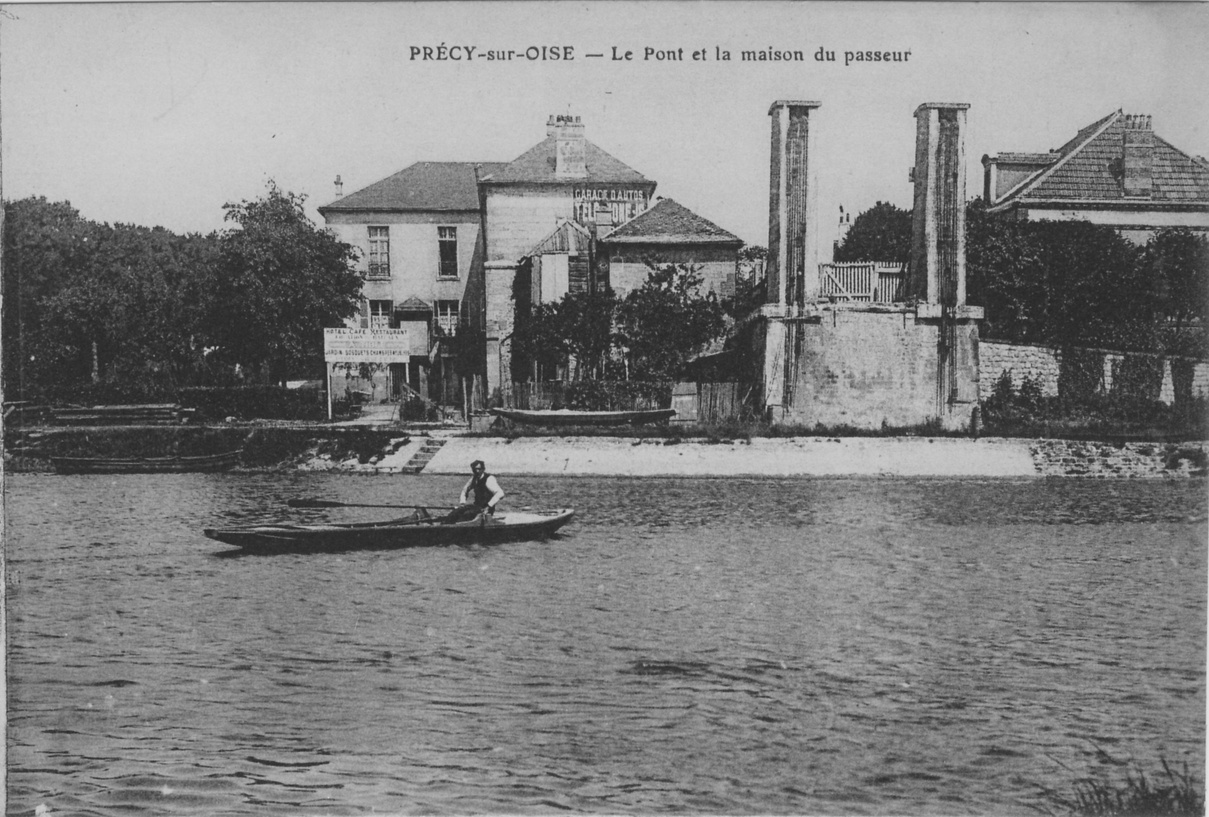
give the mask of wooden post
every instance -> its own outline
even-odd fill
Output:
[[[327,418],[330,423],[333,418],[332,396],[331,389],[331,381],[333,368],[330,363],[325,360],[324,366],[325,368],[325,389],[327,401]]]

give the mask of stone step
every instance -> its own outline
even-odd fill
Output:
[[[447,440],[434,438],[430,438],[423,441],[419,449],[400,470],[401,473],[414,474],[421,473],[428,463],[444,445]]]

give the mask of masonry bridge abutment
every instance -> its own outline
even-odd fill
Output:
[[[979,394],[978,323],[983,310],[966,305],[964,225],[966,188],[964,135],[968,103],[924,103],[915,110],[916,152],[910,178],[914,186],[911,260],[899,303],[836,301],[821,295],[818,258],[817,187],[815,140],[821,102],[780,100],[770,107],[771,131],[769,238],[767,266],[767,301],[761,308],[749,340],[756,357],[762,360],[760,385],[765,413],[773,424],[864,428],[897,427],[937,424],[948,430],[968,429]]]

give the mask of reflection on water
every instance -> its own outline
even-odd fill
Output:
[[[63,814],[355,814],[413,812],[1030,813],[1039,785],[1068,789],[1075,777],[1125,759],[1152,766],[1162,758],[1204,768],[1206,512],[1204,482],[857,480],[507,479],[509,507],[574,505],[579,513],[565,534],[546,542],[359,553],[215,558],[226,547],[201,537],[201,527],[256,521],[385,519],[389,509],[290,511],[287,498],[315,497],[365,503],[449,503],[461,488],[461,477],[230,474],[102,477],[10,476],[7,480],[9,599],[9,814],[31,814],[40,803]]]

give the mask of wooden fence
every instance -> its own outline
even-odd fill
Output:
[[[905,265],[868,262],[819,264],[820,295],[831,300],[879,303],[893,303],[903,300],[905,279]]]
[[[721,382],[719,383],[698,383],[697,421],[699,425],[720,425],[730,422],[751,420],[755,412],[748,402],[753,385],[745,383]]]
[[[675,408],[678,413],[675,422],[703,425],[721,425],[732,422],[745,422],[754,419],[755,411],[750,402],[753,386],[749,383],[723,382],[709,383],[642,383],[631,381],[553,381],[512,383],[501,388],[499,395],[504,408],[535,410],[571,408],[606,411],[624,411]],[[478,410],[479,405],[472,400],[471,411]]]
[[[629,381],[602,381],[584,380],[511,383],[500,388],[502,407],[531,410],[541,410],[571,408],[604,411],[625,411],[667,408],[671,405],[672,384]]]

